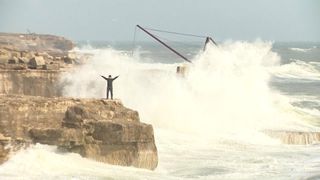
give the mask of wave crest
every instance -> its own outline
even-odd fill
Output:
[[[151,123],[156,127],[175,129],[175,130],[193,132],[213,136],[224,134],[234,134],[243,135],[247,140],[248,134],[266,129],[304,129],[310,127],[301,121],[302,117],[295,113],[287,98],[272,90],[269,86],[271,76],[269,70],[280,66],[280,57],[275,53],[271,51],[272,43],[258,41],[253,43],[243,42],[230,42],[222,44],[217,47],[210,47],[203,53],[199,53],[193,60],[193,65],[189,64],[189,72],[184,79],[175,75],[176,64],[144,63],[137,57],[132,57],[111,48],[98,50],[90,62],[73,72],[66,73],[62,78],[64,85],[64,95],[80,97],[95,97],[100,98],[105,97],[105,82],[98,75],[121,75],[114,83],[114,96],[120,98],[127,105],[139,111],[142,121]]]

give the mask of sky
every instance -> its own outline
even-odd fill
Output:
[[[0,32],[7,32],[26,33],[28,28],[31,32],[50,34],[61,35],[73,40],[129,41],[133,39],[134,26],[139,23],[141,26],[194,34],[209,35],[218,41],[231,40],[253,40],[258,39],[276,41],[320,41],[320,0],[0,0]]]

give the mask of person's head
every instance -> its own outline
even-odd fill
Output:
[[[111,78],[113,76],[109,75],[108,77]]]

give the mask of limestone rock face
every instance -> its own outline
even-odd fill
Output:
[[[40,69],[46,64],[44,59],[43,56],[37,56],[33,57],[32,59],[30,59],[29,63],[29,67],[32,69]]]
[[[27,34],[5,33],[0,33],[0,69],[14,69],[19,70],[22,68],[12,68],[13,66],[6,66],[9,64],[26,64],[28,69],[33,70],[63,69],[68,69],[73,67],[78,57],[76,53],[71,51],[74,45],[71,41],[59,36],[39,34],[33,34],[35,33]],[[52,63],[59,64],[59,66],[51,66]],[[79,54],[79,58],[81,57]]]
[[[132,166],[149,169],[156,169],[158,160],[154,138],[153,129],[151,125],[140,122],[138,112],[124,107],[120,101],[114,101],[94,99],[49,98],[36,97],[30,96],[0,95],[0,162],[6,160],[10,152],[15,151],[9,148],[8,144],[16,144],[17,149],[22,148],[31,143],[40,143],[58,146],[59,150],[70,152],[78,153],[84,157],[90,158],[99,161],[117,165]]]
[[[4,64],[8,63],[8,61],[11,57],[11,55],[9,51],[4,49],[0,49],[0,64]]]
[[[61,96],[62,94],[62,87],[58,84],[61,72],[57,70],[44,70],[46,71],[38,70],[27,70],[25,65],[18,64],[14,64],[12,68],[16,68],[11,70],[0,70],[0,94],[16,94],[25,95],[42,96],[46,97]],[[49,66],[45,68],[54,68]]]
[[[10,150],[8,147],[10,143],[11,139],[10,137],[4,137],[3,134],[0,133],[0,163],[1,163],[7,160],[9,156]]]
[[[273,138],[278,139],[279,139],[282,143],[287,144],[306,145],[316,143],[320,143],[320,132],[311,132],[293,131],[276,131],[268,130],[270,131],[265,131],[266,134]]]
[[[0,49],[5,49],[14,50],[18,52],[26,51],[28,52],[32,51],[37,52],[45,52],[52,56],[61,56],[67,55],[67,51],[73,49],[74,45],[71,41],[66,39],[62,37],[51,35],[37,34],[31,33],[33,34],[24,34],[4,33],[0,33]]]

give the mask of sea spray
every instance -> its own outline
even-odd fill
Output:
[[[85,180],[90,179],[114,179],[115,176],[118,179],[141,179],[152,175],[154,176],[158,175],[148,170],[130,167],[115,166],[81,157],[79,154],[73,153],[60,153],[55,146],[44,145],[40,144],[30,145],[29,149],[23,149],[18,152],[6,162],[0,166],[0,179],[6,180],[19,179],[26,179],[41,180],[46,179],[50,180],[63,179]]]
[[[26,150],[22,150],[8,161],[0,166],[0,179],[133,179],[282,179],[314,179],[319,178],[319,153],[320,147],[316,145],[301,146],[293,145],[275,144],[256,130],[269,128],[268,122],[273,123],[274,129],[281,128],[288,129],[295,124],[300,129],[307,126],[296,124],[306,118],[297,114],[288,102],[293,101],[310,101],[319,100],[319,96],[297,96],[293,99],[287,95],[283,95],[270,89],[270,75],[277,71],[279,67],[279,57],[274,53],[270,51],[271,44],[262,42],[249,43],[237,42],[222,44],[218,48],[212,47],[192,60],[195,64],[190,66],[189,72],[183,79],[175,74],[176,64],[155,64],[141,63],[141,58],[133,58],[123,53],[110,48],[104,49],[83,49],[79,51],[93,53],[94,57],[81,67],[65,74],[60,81],[65,85],[64,94],[79,97],[92,97],[101,98],[105,97],[105,82],[98,75],[121,75],[115,82],[115,97],[120,98],[127,105],[138,110],[142,121],[154,124],[157,147],[159,154],[159,166],[154,172],[130,167],[113,166],[83,158],[77,154],[57,152],[55,147],[37,144]],[[213,141],[194,135],[189,131],[203,133],[211,137],[223,135],[218,141]],[[269,115],[260,119],[254,119],[265,115],[269,111],[274,112],[274,117]],[[232,132],[227,135],[219,131],[218,127],[226,127],[225,132]],[[248,127],[254,127],[255,131],[251,132]],[[245,138],[254,144],[244,142]],[[253,102],[262,102],[254,106]],[[245,107],[252,108],[250,112]],[[236,119],[230,118],[237,115]],[[179,133],[185,130],[187,133]],[[249,117],[249,120],[242,117]],[[274,123],[276,117],[278,121]]]
[[[72,72],[68,72],[62,77],[61,82],[64,86],[63,94],[67,96],[105,98],[105,81],[98,75],[121,75],[114,83],[114,96],[122,100],[126,105],[139,111],[142,121],[150,123],[156,127],[167,128],[187,132],[193,132],[211,137],[232,136],[248,138],[265,129],[304,129],[309,128],[294,111],[287,98],[270,88],[269,84],[271,76],[269,70],[280,66],[280,57],[275,53],[271,51],[272,43],[257,41],[253,43],[243,42],[228,42],[216,47],[211,46],[205,52],[201,52],[192,60],[193,64],[188,65],[188,72],[184,78],[175,74],[176,64],[145,63],[138,57],[132,57],[122,52],[117,51],[112,48],[93,50],[94,56],[90,61]]]

